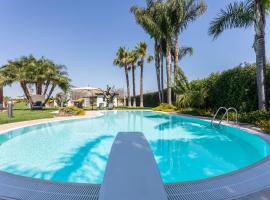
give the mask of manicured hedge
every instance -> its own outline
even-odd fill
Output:
[[[245,111],[247,112],[256,110],[258,106],[257,96],[256,79],[256,69],[254,65],[247,65],[244,67],[238,67],[219,73],[211,74],[208,78],[204,79],[207,92],[206,103],[206,108],[212,108],[216,109],[221,106],[230,107],[234,107],[241,111]]]
[[[211,74],[208,78],[201,80],[206,88],[207,94],[205,107],[209,108],[216,109],[221,106],[232,107],[230,106],[237,108],[241,112],[249,112],[254,111],[258,109],[258,99],[256,81],[256,69],[255,65],[245,64],[244,66],[240,66],[229,70],[224,71],[220,73]],[[267,68],[266,81],[266,86],[269,86],[270,80],[270,67],[268,64]],[[267,94],[269,94],[269,87],[267,87]],[[269,102],[269,95],[267,95],[268,99]]]
[[[155,107],[159,106],[160,102],[159,101],[159,97],[158,92],[152,92],[150,93],[145,93],[144,96],[144,106],[147,107]],[[138,105],[139,107],[140,101],[140,96],[136,96],[137,107]],[[166,101],[167,98],[167,90],[164,90],[164,97]],[[175,101],[174,94],[172,91],[172,101]]]
[[[221,106],[230,107],[234,107],[240,112],[250,112],[258,110],[258,99],[256,81],[256,68],[254,64],[249,64],[245,63],[245,64],[238,66],[234,68],[217,73],[213,73],[207,77],[203,79],[194,80],[190,82],[190,86],[192,87],[194,91],[198,90],[198,91],[202,88],[206,91],[205,104],[198,109],[206,109],[215,111],[217,109]],[[150,93],[144,94],[144,105],[147,107],[155,107],[159,105],[159,100],[157,92]],[[270,66],[268,63],[266,73],[267,99],[268,103],[270,99]],[[139,106],[139,96],[137,96],[137,103]],[[175,100],[173,97],[173,102]],[[165,95],[166,97],[166,90]]]

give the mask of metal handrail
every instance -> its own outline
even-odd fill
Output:
[[[232,110],[236,113],[235,122],[237,125],[238,121],[238,112],[236,108],[232,107],[228,108],[227,110],[228,114],[227,112],[227,122],[228,120],[228,115],[230,110]]]
[[[222,118],[223,119],[225,114],[227,113],[227,108],[225,107],[220,107],[215,114],[211,121],[211,125],[215,124],[213,123],[215,120],[219,112],[223,109],[225,110],[225,113]]]
[[[220,107],[215,114],[212,120],[211,119],[211,124],[213,127],[214,123],[214,122],[218,114],[222,109],[226,111],[225,112],[222,117],[219,121],[218,125],[220,125],[222,122],[225,116],[227,116],[227,123],[229,122],[229,118],[228,114],[229,116],[229,111],[231,110],[235,111],[236,115],[235,123],[237,124],[238,122],[238,113],[236,108],[232,107],[228,108],[228,109],[225,107]]]

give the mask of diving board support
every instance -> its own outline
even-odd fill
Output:
[[[133,132],[131,133],[118,133],[118,134],[113,144],[109,157],[103,181],[99,195],[99,200],[167,200],[167,197],[154,156],[146,139],[142,133]]]

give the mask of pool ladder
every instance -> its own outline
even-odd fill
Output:
[[[236,108],[232,107],[228,108],[224,107],[220,107],[215,114],[212,120],[211,121],[211,125],[214,126],[216,124],[219,126],[221,124],[225,117],[226,117],[227,124],[228,122],[229,124],[229,113],[230,111],[234,111],[236,113],[235,122],[237,125],[238,121],[238,112]],[[223,111],[221,110],[225,110],[225,112],[222,117],[219,121],[220,122],[216,123],[215,122],[216,118],[220,111]]]

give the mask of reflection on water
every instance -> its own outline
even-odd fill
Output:
[[[27,176],[58,181],[73,182],[96,183],[101,183],[109,154],[113,141],[118,132],[133,131],[143,132],[149,142],[152,149],[164,182],[173,182],[195,180],[219,175],[230,172],[249,165],[264,158],[270,152],[269,147],[264,141],[257,137],[246,133],[240,130],[227,127],[223,127],[219,129],[212,128],[209,123],[204,121],[171,115],[142,111],[120,111],[118,112],[110,112],[101,117],[94,119],[89,119],[52,123],[25,128],[13,131],[8,134],[0,136],[0,169],[12,173]]]

